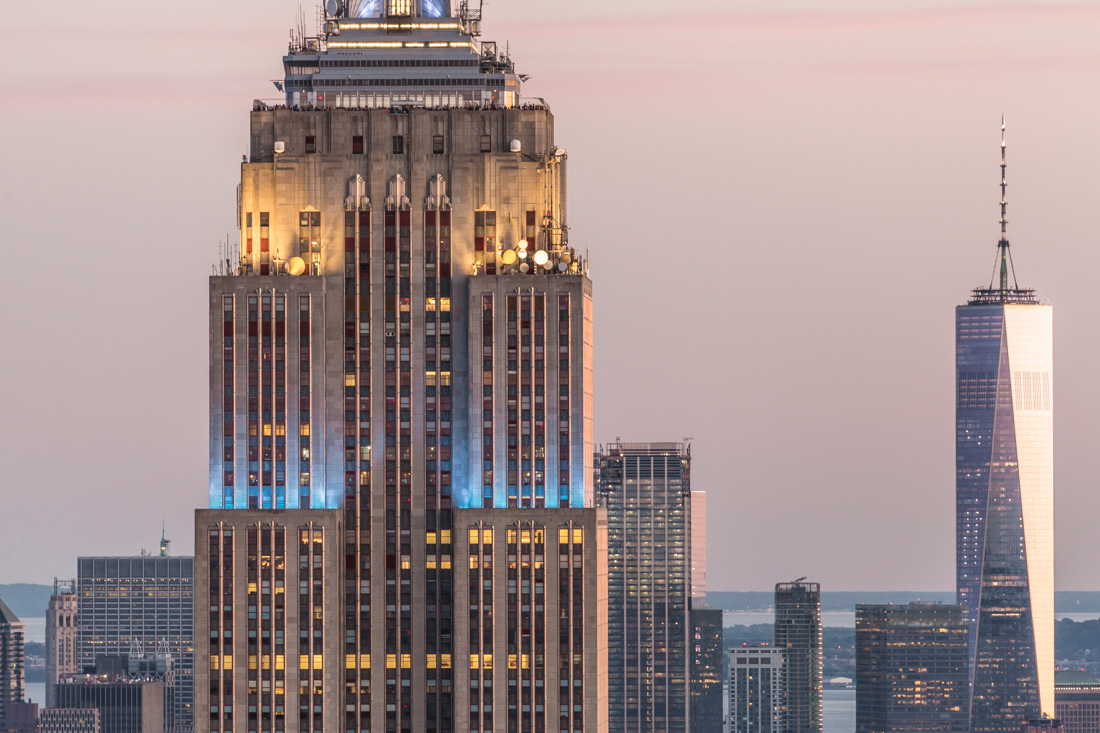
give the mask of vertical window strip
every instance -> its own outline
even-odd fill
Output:
[[[260,443],[261,506],[264,510],[273,508],[273,417],[274,376],[273,295],[270,291],[265,291],[261,296],[261,324],[260,403],[261,410],[260,419],[261,428]]]
[[[482,506],[493,507],[494,495],[494,438],[495,416],[493,388],[494,344],[494,320],[493,315],[494,297],[492,293],[484,293],[482,297],[482,347],[483,351],[482,404]]]
[[[265,276],[270,274],[270,219],[269,212],[260,212],[260,251],[258,254],[259,274]]]
[[[298,380],[299,388],[297,397],[298,403],[298,454],[296,458],[298,466],[298,482],[300,501],[299,507],[306,508],[311,507],[311,445],[310,424],[311,386],[310,382],[311,326],[311,297],[304,294],[298,297],[299,312],[299,375]]]
[[[286,338],[286,293],[275,294],[275,310],[274,385],[274,431],[275,509],[286,509],[286,387],[287,383],[286,362],[287,349]]]
[[[248,421],[248,446],[247,450],[248,470],[248,509],[259,508],[260,462],[260,424],[259,419],[260,403],[260,372],[259,368],[260,350],[259,295],[248,295],[247,303],[248,331],[248,392],[247,399]]]
[[[547,397],[545,393],[545,303],[546,297],[544,293],[534,293],[533,329],[533,346],[534,388],[533,403],[534,481],[534,506],[540,508],[545,507],[546,457],[545,434],[545,414]],[[533,228],[533,212],[528,212],[529,227]]]
[[[566,507],[570,505],[570,462],[571,458],[570,427],[571,402],[570,397],[569,363],[570,359],[570,297],[568,293],[558,293],[558,354],[557,358],[559,395],[558,396],[558,464],[559,506]]]
[[[235,341],[234,298],[231,294],[222,297],[223,324],[223,419],[222,440],[223,464],[222,507],[231,509],[234,505],[235,451],[235,381],[234,358]]]

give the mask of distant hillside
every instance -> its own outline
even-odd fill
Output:
[[[1057,660],[1073,660],[1096,661],[1100,656],[1100,619],[1076,623],[1068,618],[1055,623],[1055,655]],[[755,624],[730,626],[723,628],[723,641],[726,649],[737,647],[747,642],[771,642],[773,637],[773,624]],[[837,651],[849,652],[854,656],[855,628],[829,627],[822,628],[822,642],[827,657],[834,656]]]
[[[859,603],[872,603],[879,604],[892,603],[899,604],[917,601],[955,603],[955,593],[950,591],[930,592],[896,591],[864,591],[848,592],[827,590],[822,592],[822,611],[854,611],[854,606]],[[729,611],[766,611],[773,605],[774,593],[769,591],[716,591],[707,593],[707,604]],[[1100,612],[1100,591],[1055,591],[1055,612],[1060,613]]]
[[[18,583],[16,584],[0,585],[0,598],[20,618],[44,617],[46,612],[53,589],[52,585]]]
[[[932,602],[953,603],[956,595],[952,592],[875,591],[844,592],[840,591],[822,591],[822,611],[854,611],[854,606],[858,603],[907,603],[918,600]],[[732,592],[707,592],[707,604],[730,611],[765,611],[773,605],[774,593],[767,591],[736,591]]]

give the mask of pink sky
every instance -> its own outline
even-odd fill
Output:
[[[757,3],[584,3],[535,4],[501,0],[486,6],[485,39],[510,42],[530,95],[547,98],[556,114],[558,142],[570,151],[573,240],[590,251],[597,306],[597,439],[659,442],[693,436],[694,487],[709,491],[709,574],[712,590],[764,590],[778,580],[806,575],[832,589],[949,590],[954,584],[953,307],[989,278],[997,242],[999,115],[1008,115],[1010,231],[1017,274],[1055,305],[1057,588],[1096,589],[1100,547],[1092,540],[1100,503],[1094,460],[1100,429],[1096,197],[1100,155],[1100,5],[898,4],[785,2],[774,12]],[[0,583],[71,576],[78,553],[130,553],[155,544],[163,517],[177,552],[190,552],[191,511],[205,501],[207,464],[206,279],[220,240],[234,231],[234,192],[252,98],[271,97],[297,4],[288,0],[147,6],[125,1],[78,6],[45,20],[32,4],[6,7],[0,31],[0,210],[6,227],[0,250],[12,273],[0,293],[0,558]]]

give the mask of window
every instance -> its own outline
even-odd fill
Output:
[[[364,140],[363,136],[358,135],[353,137],[352,142],[352,154],[364,154]]]
[[[393,154],[397,155],[404,154],[404,137],[401,135],[394,135],[393,138]]]
[[[316,137],[311,135],[305,137],[305,153],[316,153]]]
[[[480,151],[483,153],[487,153],[491,152],[491,135],[480,135]]]
[[[444,139],[443,135],[434,135],[433,138],[433,154],[442,154],[445,152],[444,143]]]

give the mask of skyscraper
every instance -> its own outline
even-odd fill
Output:
[[[614,443],[597,457],[599,492],[608,517],[608,673],[610,731],[635,732],[661,731],[671,733],[689,730],[690,642],[690,453],[682,443]]]
[[[0,725],[6,725],[13,716],[16,707],[23,703],[25,691],[25,658],[24,653],[25,625],[0,598]]]
[[[78,652],[81,671],[91,673],[101,657],[128,658],[132,651],[152,652],[160,647],[166,649],[173,657],[175,687],[171,699],[174,706],[171,722],[177,728],[190,731],[196,723],[194,710],[195,618],[194,557],[138,556],[134,557],[83,557],[78,559]]]
[[[999,283],[975,290],[967,304],[956,308],[957,399],[957,598],[969,613],[971,698],[970,731],[1018,731],[1027,719],[1054,713],[1053,514],[1053,431],[1052,308],[1037,301],[1034,290],[1016,285],[1006,230],[1005,149],[1002,124],[1001,238],[998,244]]]
[[[691,567],[691,599],[694,604],[706,604],[707,582],[706,543],[707,532],[706,521],[707,507],[706,492],[701,490],[691,490],[691,545],[690,549]]]
[[[693,604],[690,612],[691,636],[689,647],[691,663],[690,674],[690,713],[692,733],[723,733],[723,727],[723,653],[723,609]]]
[[[596,615],[601,570],[595,560],[570,567],[567,616],[539,622],[528,567],[467,567],[458,536],[477,524],[507,539],[516,512],[529,511],[547,540],[563,525],[582,531],[582,547],[598,556],[592,476],[592,288],[585,260],[570,246],[566,202],[566,152],[554,144],[554,118],[544,100],[521,98],[522,79],[508,55],[481,35],[481,13],[444,0],[330,1],[316,35],[296,29],[284,62],[284,105],[252,104],[250,154],[241,167],[239,198],[240,247],[210,280],[211,389],[210,508],[195,515],[204,642],[213,660],[199,714],[211,730],[228,730],[255,710],[260,728],[325,731],[478,731],[490,720],[497,730],[557,730],[563,718],[572,731],[595,731],[606,713],[599,627],[583,620]],[[475,654],[477,663],[478,698],[453,684]],[[479,594],[475,579],[492,597],[459,608],[455,599]],[[286,542],[281,568],[263,542]],[[570,687],[545,694],[550,680]]]
[[[914,603],[898,605],[857,604],[856,610],[856,733],[891,733],[905,731],[939,731],[965,733],[968,729],[968,706],[969,700],[967,619],[965,609],[956,605]]]
[[[784,653],[786,697],[786,708],[784,718],[784,730],[788,733],[821,733],[823,728],[822,707],[822,682],[823,672],[822,631],[820,613],[820,585],[801,578],[794,582],[776,584],[774,607],[774,646]]]
[[[46,614],[45,642],[46,664],[46,707],[52,707],[54,703],[54,689],[60,675],[80,672],[79,656],[77,647],[79,626],[77,586],[75,579],[61,582],[55,578],[53,593],[50,598]]]
[[[728,649],[729,685],[729,733],[781,733],[785,730],[786,696],[786,680],[784,668],[784,652],[764,643],[754,643]]]

